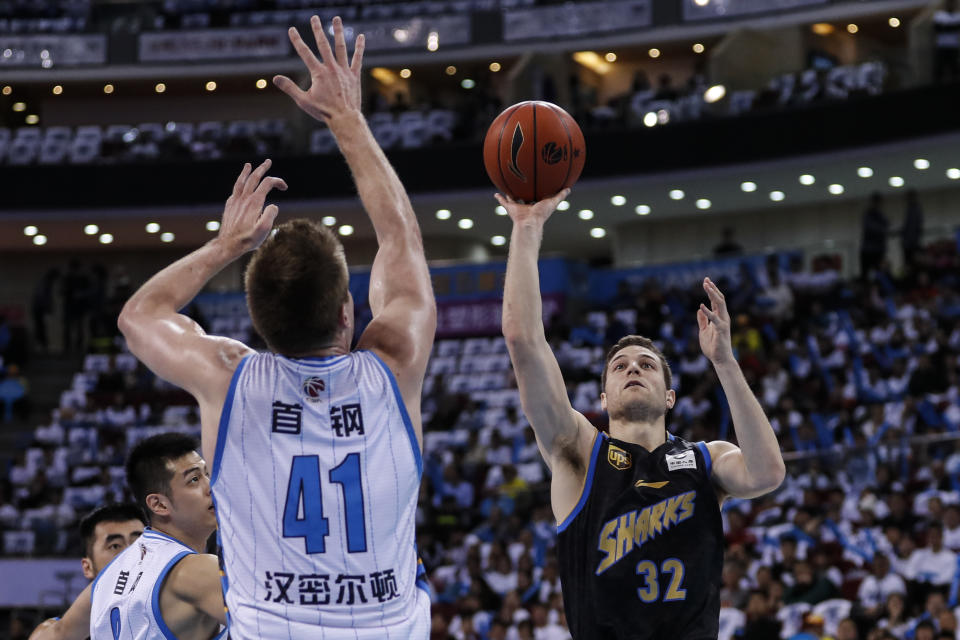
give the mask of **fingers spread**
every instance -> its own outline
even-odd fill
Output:
[[[250,173],[252,167],[250,163],[245,163],[241,172],[237,179],[233,188],[233,195],[239,195],[242,191],[245,183]]]
[[[699,311],[706,315],[706,316],[711,322],[716,323],[719,321],[719,316],[713,311],[707,308],[705,305],[701,304]]]
[[[268,176],[260,183],[255,192],[260,196],[266,197],[266,194],[270,191],[275,188],[282,191],[287,191],[287,186],[284,180],[278,177]]]
[[[336,16],[333,20],[334,34],[334,38],[337,62],[343,67],[347,67],[349,63],[348,61],[347,51],[341,18]]]
[[[260,182],[263,177],[269,169],[272,164],[271,159],[267,159],[254,170],[247,182],[244,189],[244,193],[250,193],[257,189]]]
[[[359,73],[362,65],[363,54],[365,49],[365,38],[364,34],[359,34],[355,39],[353,59],[351,65],[351,70],[356,73]]]
[[[298,31],[294,27],[290,27],[288,34],[292,45],[299,56],[312,74],[320,70],[322,66],[313,53],[302,39]]]
[[[334,64],[335,58],[326,35],[323,31],[322,25],[318,16],[311,17],[311,25],[323,63],[328,64]]]
[[[707,326],[708,322],[707,316],[703,313],[702,309],[698,309],[697,314],[697,320],[699,328],[702,332]]]

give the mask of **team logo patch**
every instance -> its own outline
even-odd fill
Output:
[[[638,480],[634,485],[639,488],[646,487],[658,489],[662,488],[668,484],[669,484],[669,481],[650,482],[643,480]]]
[[[679,454],[668,454],[665,456],[669,472],[682,469],[697,469],[695,454],[694,450],[691,449]]]
[[[320,401],[322,392],[325,392],[325,381],[318,377],[311,377],[303,381],[302,390],[308,401],[312,402],[316,402]]]
[[[630,453],[612,444],[608,448],[608,461],[616,470],[624,470],[629,469],[632,465],[632,459]]]

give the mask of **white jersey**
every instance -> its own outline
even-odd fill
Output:
[[[429,600],[419,580],[414,528],[422,465],[419,444],[392,373],[372,351],[356,351],[344,356],[292,359],[268,352],[246,357],[235,371],[220,419],[211,483],[218,518],[229,629],[232,640],[263,638],[337,638],[347,631],[350,638],[426,638],[429,633]]]
[[[147,527],[136,542],[115,557],[98,575],[94,581],[91,592],[90,637],[97,640],[158,640],[175,638],[163,620],[160,609],[160,592],[166,577],[171,568],[184,557],[196,552],[169,535]]]

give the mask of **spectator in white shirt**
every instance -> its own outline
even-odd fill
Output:
[[[885,554],[876,554],[871,565],[871,573],[862,581],[858,590],[858,599],[867,616],[876,617],[881,613],[889,595],[893,593],[906,594],[906,584],[902,578],[890,570],[890,560]]]
[[[949,585],[952,580],[957,569],[957,554],[943,547],[943,529],[941,523],[933,522],[927,527],[927,546],[915,550],[910,556],[906,564],[906,577],[911,580],[928,583],[938,586]]]

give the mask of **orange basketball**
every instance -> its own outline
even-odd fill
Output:
[[[485,167],[488,175],[500,192],[518,201],[530,203],[553,195],[576,182],[583,168],[585,159],[585,144],[583,135],[576,121],[563,109],[551,103],[542,101],[525,101],[509,107],[494,120],[487,132],[483,150]]]

